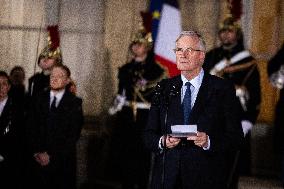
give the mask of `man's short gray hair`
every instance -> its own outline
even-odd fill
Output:
[[[195,37],[197,38],[199,42],[200,50],[204,51],[205,53],[206,49],[206,44],[202,36],[197,31],[191,30],[187,30],[189,31],[182,31],[176,41],[177,42],[181,37],[186,36]]]

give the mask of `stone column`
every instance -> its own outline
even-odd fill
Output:
[[[277,18],[278,14],[277,12],[279,6],[280,1],[276,0],[267,1],[263,0],[257,0],[259,1],[254,1],[252,34],[253,32],[252,39],[251,50],[255,54],[258,61],[258,66],[260,73],[261,80],[262,98],[261,111],[258,120],[270,123],[272,123],[274,118],[274,110],[278,95],[276,89],[272,88],[267,76],[267,62],[271,57],[277,46],[279,46],[279,38],[276,34],[279,27],[279,24]]]

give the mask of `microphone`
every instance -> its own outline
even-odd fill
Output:
[[[172,83],[168,90],[167,95],[164,96],[168,97],[166,99],[166,101],[168,105],[170,101],[172,97],[173,97],[177,96],[180,92],[182,84],[182,81],[178,82],[174,82],[173,85]]]
[[[155,86],[154,93],[152,99],[152,105],[154,105],[159,106],[161,102],[161,97],[164,89],[163,88],[160,82],[159,82],[156,87]]]
[[[179,93],[180,87],[179,89],[176,85],[172,85],[170,90],[169,95],[171,97],[175,96]]]
[[[178,82],[171,83],[170,86],[165,86],[165,83],[161,82],[159,82],[156,86],[154,90],[154,94],[152,100],[152,104],[154,105],[158,105],[158,106],[162,104],[166,106],[168,106],[170,102],[171,98],[177,96],[180,92],[182,84],[182,81]]]

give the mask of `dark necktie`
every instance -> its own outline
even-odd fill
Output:
[[[187,88],[184,96],[183,103],[184,119],[184,124],[187,125],[189,124],[189,118],[191,110],[191,92],[190,88],[191,84],[190,82],[186,82],[185,86],[187,86]]]
[[[54,95],[53,100],[51,104],[50,109],[52,111],[56,110],[56,97]]]

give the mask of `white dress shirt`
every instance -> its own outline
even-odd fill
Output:
[[[65,89],[56,93],[53,93],[55,92],[51,90],[50,93],[50,105],[51,107],[51,103],[53,102],[54,97],[56,97],[56,106],[57,108],[65,92]]]
[[[183,100],[187,87],[185,84],[187,83],[185,82],[190,82],[191,84],[190,88],[191,92],[191,107],[193,108],[194,105],[200,88],[201,86],[204,75],[204,71],[205,70],[201,69],[200,73],[194,78],[191,80],[190,81],[185,78],[185,76],[181,75],[181,77],[183,84],[181,90],[181,102],[183,102]],[[204,150],[209,150],[210,146],[210,139],[208,135],[208,147],[206,148],[203,147]],[[159,141],[159,148],[162,149],[162,136]]]
[[[0,102],[0,116],[1,116],[3,111],[8,99],[8,97],[5,98],[5,99]]]
[[[191,107],[193,108],[194,105],[197,97],[198,91],[199,93],[200,86],[201,86],[204,75],[204,73],[203,68],[200,73],[196,77],[191,80],[188,80],[184,77],[186,76],[181,75],[181,77],[183,84],[181,91],[181,102],[183,102],[183,99],[187,88],[188,87],[184,85],[188,82],[192,83],[191,84],[190,88],[191,92]]]

